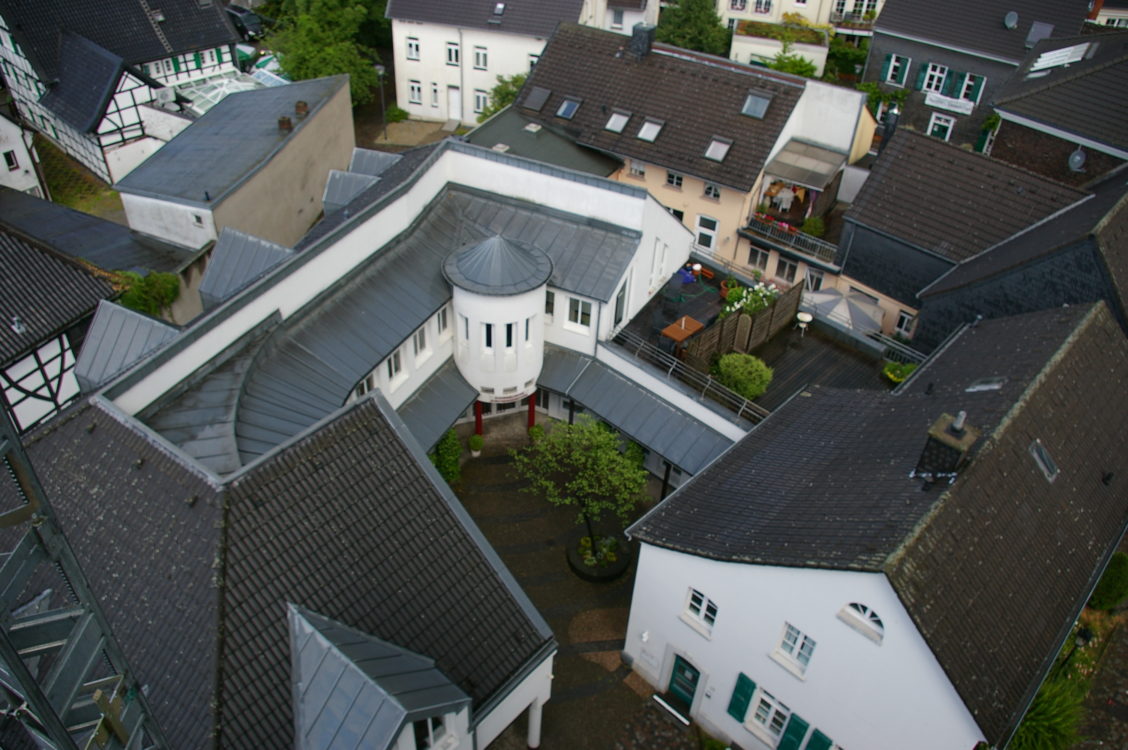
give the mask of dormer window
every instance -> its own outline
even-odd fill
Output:
[[[566,98],[561,104],[557,110],[556,115],[565,119],[572,119],[574,116],[580,105],[580,100],[570,98]]]
[[[645,141],[654,142],[660,133],[664,123],[663,121],[651,119],[647,119],[639,130],[638,138]]]
[[[764,91],[755,90],[749,91],[741,111],[744,115],[759,119],[763,119],[772,99],[773,95]]]
[[[705,153],[705,157],[711,160],[719,162],[724,160],[732,144],[731,140],[726,139],[714,136]]]
[[[617,133],[621,133],[625,128],[631,116],[630,113],[614,111],[605,125],[606,130]]]

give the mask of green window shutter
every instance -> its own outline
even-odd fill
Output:
[[[200,52],[194,53],[194,58],[195,66],[197,70],[202,68],[202,56]]]
[[[216,49],[217,62],[223,63],[224,59],[223,54],[224,50],[223,46]]]
[[[792,713],[783,733],[777,746],[777,750],[799,750],[800,747],[809,727],[808,723],[796,714]]]
[[[831,739],[815,728],[807,744],[805,750],[829,750],[832,744]]]
[[[887,54],[884,59],[880,75],[880,81],[882,82],[886,81],[892,62],[893,54]]]
[[[974,76],[974,80],[970,94],[969,99],[974,102],[978,101],[982,89],[985,82],[985,77],[978,75]]]
[[[756,684],[752,680],[742,673],[739,673],[737,679],[736,684],[733,691],[727,711],[735,719],[742,722],[745,718],[752,696],[756,688]]]
[[[929,64],[926,60],[920,64],[917,77],[915,81],[914,89],[920,91],[923,87]]]
[[[175,73],[180,73],[180,68],[179,61],[178,57],[173,57],[172,60],[173,68]]]
[[[958,94],[962,80],[965,74],[959,73],[949,70],[945,76],[940,93],[944,96],[951,97]]]
[[[983,153],[990,135],[991,131],[990,129],[983,129],[979,135],[974,150],[978,153]]]
[[[911,64],[911,58],[904,57],[906,58],[902,58],[902,63],[896,83],[902,86],[905,84],[907,78],[908,70]]]

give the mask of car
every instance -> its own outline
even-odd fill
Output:
[[[226,10],[231,22],[242,39],[247,40],[259,39],[263,37],[264,31],[262,18],[249,9],[236,5],[228,5]]]

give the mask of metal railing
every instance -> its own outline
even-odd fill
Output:
[[[878,332],[871,332],[869,337],[884,346],[883,358],[890,361],[920,363],[924,361],[926,355],[895,339]]]
[[[873,26],[876,17],[872,14],[850,12],[840,12],[832,11],[829,19],[831,23],[842,23],[865,26]]]
[[[754,216],[749,218],[746,230],[763,236],[778,244],[808,256],[826,264],[834,265],[838,250],[836,245],[796,230],[792,231],[783,229],[774,224],[763,221]]]
[[[636,334],[623,330],[613,338],[613,342],[621,352],[661,373],[666,380],[675,379],[694,392],[699,399],[706,398],[732,412],[739,418],[757,424],[772,413],[722,385],[711,376],[688,366],[670,354],[660,349]]]

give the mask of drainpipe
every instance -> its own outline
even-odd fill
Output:
[[[479,435],[483,435],[483,410],[481,401],[476,400],[474,404],[475,430],[475,434]]]
[[[469,60],[464,47],[463,34],[463,30],[459,27],[459,48],[460,52],[459,77],[460,114],[459,121],[460,126],[465,113],[466,107],[465,68]]]

